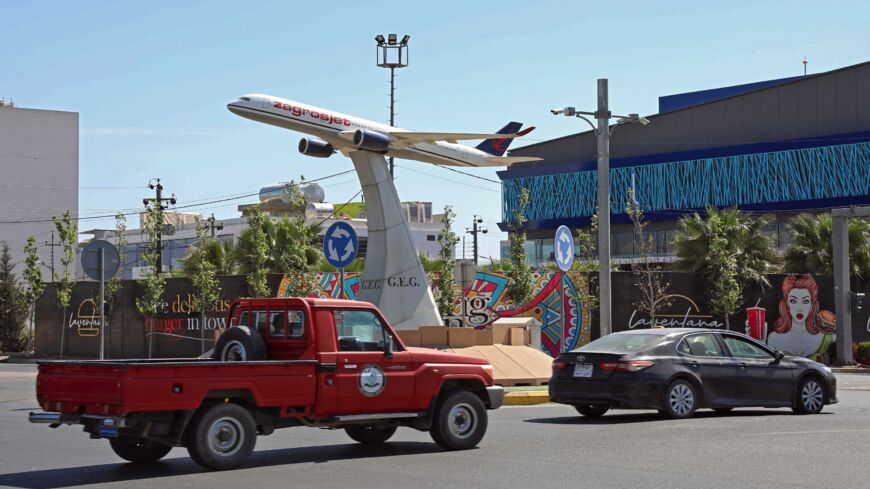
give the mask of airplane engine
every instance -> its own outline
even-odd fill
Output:
[[[299,152],[304,155],[321,158],[329,158],[335,151],[331,144],[318,138],[311,137],[309,138],[302,138],[299,143],[298,148]]]
[[[386,135],[378,132],[361,129],[357,129],[354,134],[352,142],[357,148],[380,153],[386,153],[389,148],[390,138]]]

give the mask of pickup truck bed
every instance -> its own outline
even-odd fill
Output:
[[[37,390],[38,402],[44,411],[99,415],[122,416],[137,412],[195,410],[200,406],[207,395],[213,396],[225,388],[228,392],[248,389],[259,407],[293,407],[294,415],[304,415],[315,402],[316,390],[316,374],[319,362],[315,360],[245,362],[241,363],[194,359],[163,359],[157,360],[103,361],[40,361]]]

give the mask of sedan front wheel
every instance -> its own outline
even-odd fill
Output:
[[[814,377],[808,377],[801,382],[798,389],[793,410],[799,414],[818,414],[823,409],[825,397],[824,389],[818,379]]]

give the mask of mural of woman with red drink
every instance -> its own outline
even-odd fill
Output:
[[[818,361],[826,360],[829,347],[835,340],[835,314],[827,310],[820,310],[818,285],[812,275],[789,275],[783,280],[782,287],[783,297],[779,303],[779,311],[780,315],[767,339],[767,345],[788,354],[806,357]]]

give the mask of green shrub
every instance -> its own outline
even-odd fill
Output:
[[[870,341],[859,342],[856,354],[855,359],[864,363],[870,362]]]

